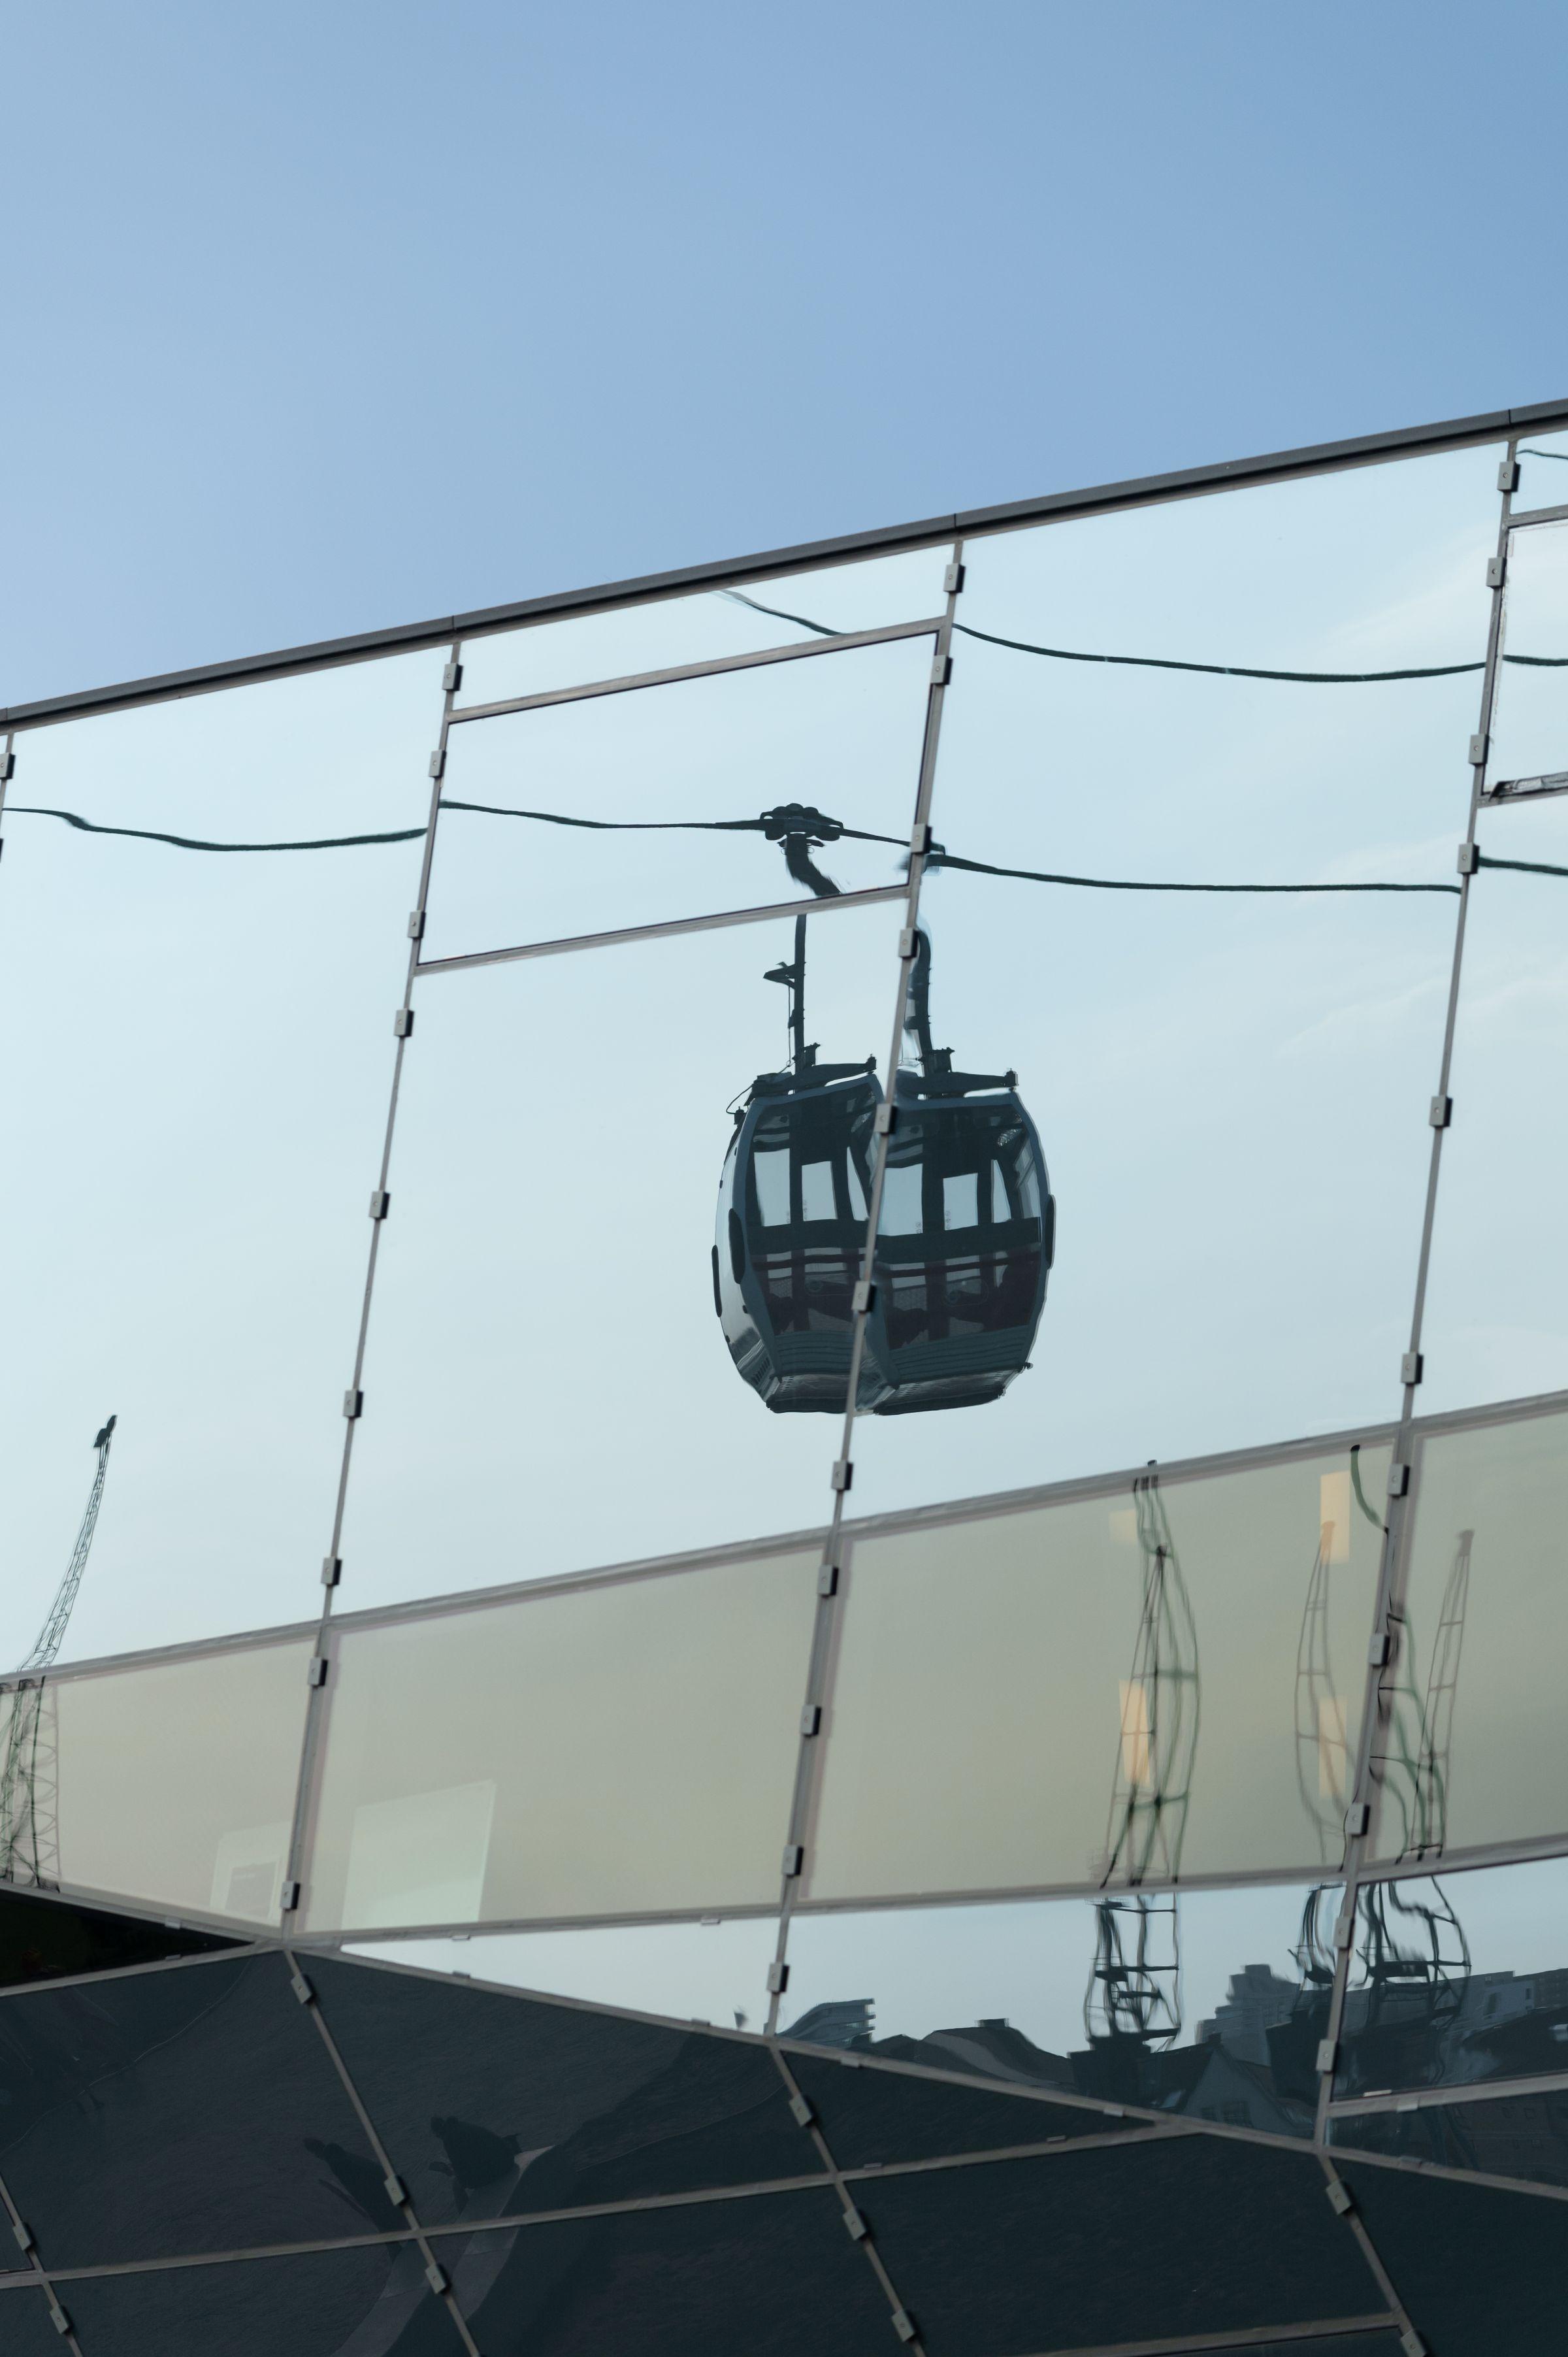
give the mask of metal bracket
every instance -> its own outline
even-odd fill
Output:
[[[1319,2041],[1316,2050],[1315,2066],[1317,2076],[1327,2076],[1334,2071],[1337,2058],[1338,2047],[1337,2040],[1326,2038]]]
[[[1423,1353],[1413,1351],[1403,1354],[1401,1364],[1402,1383],[1406,1386],[1419,1385],[1423,1378]]]
[[[852,2240],[860,2241],[866,2238],[868,2230],[865,2221],[857,2209],[852,2205],[843,2212],[843,2224]]]
[[[1338,2178],[1328,2180],[1326,2189],[1326,2196],[1331,2206],[1337,2213],[1342,2216],[1350,2213],[1355,2206],[1349,2190]]]
[[[1372,1638],[1369,1651],[1368,1666],[1375,1668],[1385,1666],[1390,1660],[1391,1649],[1391,1636],[1386,1632],[1380,1632]]]
[[[921,822],[913,827],[909,847],[911,856],[922,856],[929,853],[932,845],[932,832],[929,823]]]
[[[784,1963],[773,1962],[768,1966],[766,1986],[769,1994],[781,1994],[788,1988],[789,1966]]]
[[[34,2248],[34,2238],[30,2230],[24,2222],[19,2219],[14,2222],[12,2230],[17,2244],[25,2254]]]
[[[1390,1466],[1387,1487],[1388,1494],[1393,1500],[1408,1494],[1410,1468],[1405,1462],[1396,1462]]]
[[[800,1725],[800,1732],[802,1738],[812,1738],[818,1735],[822,1724],[822,1713],[821,1705],[812,1703],[806,1706],[802,1711]]]
[[[401,2207],[406,2204],[408,2198],[405,2187],[400,2178],[394,2174],[389,2174],[384,2180],[384,2186],[389,2201],[395,2206]]]
[[[405,1007],[395,1010],[393,1026],[394,1036],[401,1039],[406,1039],[413,1035],[414,1025],[414,1010]]]
[[[1520,469],[1517,458],[1506,458],[1500,463],[1498,474],[1498,490],[1503,493],[1510,493],[1518,488]]]
[[[875,1286],[870,1280],[858,1280],[854,1286],[852,1296],[852,1314],[859,1316],[869,1312],[875,1298]]]
[[[428,772],[432,780],[439,780],[443,777],[446,764],[446,754],[444,749],[438,748],[430,755]]]
[[[341,1582],[342,1562],[340,1557],[329,1556],[323,1559],[320,1577],[323,1587],[334,1588]]]
[[[1506,565],[1504,557],[1495,556],[1487,561],[1486,577],[1487,586],[1494,588],[1502,587],[1505,579]]]
[[[413,910],[409,916],[407,927],[408,937],[413,941],[422,940],[425,928],[426,918],[424,910]]]
[[[58,2334],[63,2337],[70,2332],[71,2325],[69,2313],[57,2304],[51,2307],[50,2315],[53,2326]]]
[[[874,1118],[874,1135],[880,1136],[890,1135],[896,1125],[896,1108],[890,1101],[885,1101],[876,1107]]]
[[[912,961],[917,953],[918,940],[918,928],[907,927],[900,931],[898,945],[898,955],[901,962],[907,963]]]
[[[313,1689],[324,1686],[328,1681],[328,1662],[327,1657],[318,1654],[312,1657],[308,1666],[308,1684]]]
[[[1467,841],[1457,846],[1456,872],[1463,876],[1477,873],[1479,864],[1478,846],[1473,842]]]
[[[301,1896],[301,1885],[297,1880],[290,1879],[283,1883],[280,1893],[281,1912],[291,1913],[297,1910]]]
[[[929,684],[933,687],[944,687],[950,680],[952,666],[951,655],[940,654],[934,657]]]
[[[959,595],[963,588],[966,576],[966,569],[962,561],[955,560],[949,563],[945,569],[943,586],[945,594],[950,597]]]
[[[1444,1129],[1451,1125],[1453,1114],[1453,1099],[1445,1095],[1432,1099],[1429,1110],[1429,1125],[1435,1129]]]
[[[350,1389],[344,1394],[343,1413],[346,1419],[352,1421],[360,1417],[363,1411],[364,1394],[361,1389]]]
[[[1413,2327],[1402,2333],[1400,2345],[1404,2357],[1428,2357],[1426,2344]]]
[[[433,2292],[439,2296],[446,2293],[449,2287],[449,2279],[446,2270],[434,2259],[426,2264],[424,2270],[425,2277]]]
[[[455,661],[447,663],[444,669],[442,683],[444,693],[449,694],[456,693],[462,686],[463,668],[461,662]]]
[[[370,1211],[369,1215],[373,1222],[385,1221],[390,1209],[390,1191],[378,1189],[372,1192],[370,1201]]]
[[[1488,748],[1488,737],[1486,732],[1477,732],[1469,738],[1468,760],[1471,767],[1483,767],[1487,759]]]
[[[843,1457],[832,1465],[830,1485],[835,1493],[848,1493],[853,1484],[854,1467],[851,1459]]]
[[[900,2307],[893,2310],[891,2319],[895,2331],[901,2341],[909,2342],[915,2338],[916,2329],[914,2322],[906,2310]]]
[[[837,1593],[839,1574],[837,1566],[828,1562],[818,1570],[817,1591],[820,1598],[831,1598]]]
[[[0,782],[8,781],[15,773],[16,759],[14,751],[0,752]]]
[[[804,2096],[797,2093],[789,2096],[789,2109],[798,2125],[803,2127],[810,2127],[815,2115],[810,2104]]]
[[[803,1861],[803,1846],[796,1842],[786,1845],[782,1854],[782,1876],[787,1879],[798,1878],[801,1872]]]
[[[297,1971],[292,1975],[290,1985],[297,2001],[306,2007],[316,2001],[316,1993],[307,1979]]]
[[[1369,1822],[1369,1804],[1364,1801],[1351,1803],[1346,1812],[1345,1829],[1348,1836],[1354,1839],[1363,1837],[1367,1832]]]

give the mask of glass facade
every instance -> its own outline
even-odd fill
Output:
[[[0,1196],[14,1239],[0,1281],[0,2342],[102,2352],[287,2346],[329,2357],[911,2345],[929,2357],[1248,2345],[1475,2357],[1542,2335],[1568,2182],[1568,1792],[1561,1756],[1568,1269],[1554,1222],[1568,823],[1568,525],[1552,514],[1568,417],[1552,412],[967,517],[1,714]]]

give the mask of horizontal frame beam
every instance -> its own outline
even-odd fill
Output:
[[[395,654],[449,645],[455,638],[474,638],[575,615],[584,615],[940,544],[948,540],[1060,522],[1500,441],[1520,429],[1548,432],[1568,427],[1568,401],[1559,400],[1182,469],[896,525],[311,643],[0,708],[0,728],[22,730]]]
[[[854,651],[924,636],[935,637],[942,626],[941,617],[854,632],[822,636],[641,673],[603,679],[481,705],[454,707],[449,716],[450,725],[507,716],[781,663],[821,655]]]
[[[413,969],[415,978],[567,953],[809,915],[818,915],[908,899],[908,887],[902,883],[824,898],[810,898],[653,922],[644,925],[458,954],[417,963]]]

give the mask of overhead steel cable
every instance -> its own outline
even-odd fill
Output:
[[[1055,660],[1117,666],[1155,668],[1218,676],[1239,677],[1294,683],[1374,683],[1451,676],[1482,672],[1484,661],[1366,672],[1337,672],[1276,669],[1067,649],[1001,636],[966,624],[954,623],[954,632],[1003,648]],[[764,605],[736,591],[725,591],[718,594],[771,618],[789,622],[826,638],[843,634],[813,619]],[[1568,659],[1506,654],[1503,661],[1530,667],[1568,667]]]
[[[853,827],[793,804],[757,816],[725,821],[609,821],[515,806],[491,805],[443,797],[439,808],[596,831],[696,831],[761,833],[783,843],[793,874],[821,888],[803,851],[807,843],[854,840],[907,849],[905,838]],[[1225,895],[1457,894],[1457,885],[1385,880],[1263,882],[1112,878],[1058,871],[1037,871],[974,860],[933,845],[929,864],[983,876],[1084,889]],[[76,813],[50,807],[11,804],[6,814],[49,815],[80,831],[161,843],[187,850],[223,854],[325,850],[404,842],[423,837],[424,827],[339,837],[261,843],[227,842],[187,837],[165,832],[101,824]],[[1479,853],[1479,865],[1562,876],[1568,870],[1540,863],[1497,859]]]
[[[191,838],[171,833],[92,822],[77,813],[63,809],[8,803],[5,815],[22,814],[47,815],[59,820],[80,832],[156,842],[188,850],[213,853],[257,853],[320,850],[405,842],[423,837],[425,827],[325,838],[253,843]]]

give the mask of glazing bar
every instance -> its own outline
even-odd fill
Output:
[[[821,655],[936,634],[942,628],[940,617],[856,632],[825,636],[641,673],[600,680],[482,705],[455,707],[451,716],[453,724],[503,716]]]
[[[906,887],[896,885],[840,895],[831,899],[811,899],[770,904],[577,936],[456,955],[418,963],[413,972],[420,976],[746,924],[856,909],[905,898]]]

